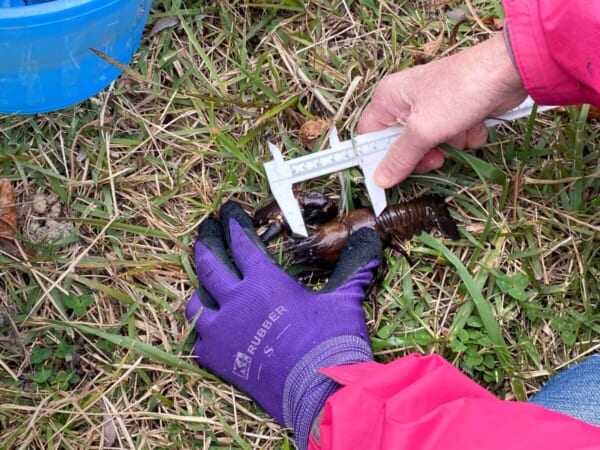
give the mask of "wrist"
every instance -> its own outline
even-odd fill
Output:
[[[296,435],[296,444],[298,449],[302,450],[307,448],[310,433],[317,416],[322,409],[327,399],[340,388],[339,384],[325,375],[321,374],[318,370],[322,368],[352,364],[372,360],[373,358],[370,344],[360,337],[347,335],[329,339],[316,346],[301,359],[294,367],[286,379],[283,394],[283,406],[284,424],[293,429]]]
[[[518,71],[512,60],[509,48],[502,32],[497,34],[477,45],[463,52],[462,59],[457,69],[458,77],[463,76],[461,83],[467,87],[467,92],[476,92],[477,99],[473,110],[478,116],[488,117],[503,113],[520,104],[527,96]],[[464,68],[472,68],[471,72],[466,72]],[[475,118],[479,121],[481,117]]]
[[[489,52],[489,66],[491,69],[491,82],[509,95],[519,98],[519,101],[527,95],[522,82],[517,66],[515,65],[510,44],[510,39],[507,39],[506,33],[498,33],[488,40],[492,47]]]
[[[503,36],[505,44],[512,62],[514,67],[518,72],[518,69],[515,58],[512,46],[512,42],[510,38],[509,27],[508,29],[508,24],[505,23],[503,29]]]

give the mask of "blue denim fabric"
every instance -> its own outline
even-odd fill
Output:
[[[550,380],[530,401],[547,408],[576,418],[592,424],[600,426],[600,355],[595,355],[580,363],[559,373]]]

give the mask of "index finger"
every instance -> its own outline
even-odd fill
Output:
[[[357,126],[357,133],[362,134],[380,130],[396,124],[407,119],[411,111],[410,101],[402,94],[401,83],[404,75],[400,72],[384,77],[378,84],[371,100],[362,113]]]
[[[369,103],[361,115],[356,130],[358,134],[362,134],[381,130],[386,128],[396,119],[383,108],[377,106],[372,103]]]
[[[374,176],[376,184],[383,188],[389,188],[402,181],[411,174],[423,158],[438,143],[422,132],[414,122],[409,122],[396,140],[394,141],[384,157],[379,163],[376,169]]]

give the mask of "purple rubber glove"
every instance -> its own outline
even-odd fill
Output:
[[[382,257],[381,244],[376,232],[364,228],[351,236],[327,285],[318,293],[308,289],[284,272],[271,258],[253,229],[250,219],[237,203],[229,201],[221,209],[221,221],[209,218],[201,224],[194,250],[197,275],[203,287],[192,296],[186,308],[186,318],[194,323],[197,337],[193,352],[200,364],[227,380],[252,397],[281,424],[295,429],[298,449],[307,449],[310,430],[314,419],[328,397],[339,388],[338,384],[318,372],[319,368],[355,363],[373,359],[361,300]]]

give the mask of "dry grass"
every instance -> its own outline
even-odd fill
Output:
[[[374,86],[384,74],[451,53],[486,37],[501,8],[496,0],[468,2],[478,14],[457,28],[444,14],[463,2],[276,2],[260,5],[238,2],[191,2],[156,0],[149,25],[166,16],[179,16],[180,24],[143,41],[129,72],[96,97],[65,111],[42,115],[0,117],[0,175],[13,181],[20,203],[22,240],[36,255],[27,261],[0,254],[0,447],[25,449],[166,448],[292,448],[288,432],[275,424],[247,397],[188,362],[192,339],[182,309],[196,286],[189,250],[197,224],[226,200],[233,197],[251,209],[270,195],[261,165],[267,159],[266,142],[284,143],[290,156],[312,151],[299,145],[298,132],[305,119],[317,117],[333,121],[348,138]],[[526,399],[554,372],[599,349],[599,190],[598,124],[586,121],[586,108],[548,114],[532,128],[526,121],[497,130],[472,162],[452,160],[438,173],[413,178],[389,192],[391,201],[425,191],[447,195],[465,236],[459,243],[432,244],[426,237],[411,241],[412,267],[392,249],[387,252],[387,270],[365,304],[378,360],[385,361],[413,351],[440,353],[501,397]],[[30,208],[35,195],[59,197],[62,208],[58,222],[74,224],[73,232],[57,240],[33,242],[31,224],[46,218]],[[354,171],[310,182],[306,185],[334,195],[347,205],[356,194],[365,197],[360,174]]]

